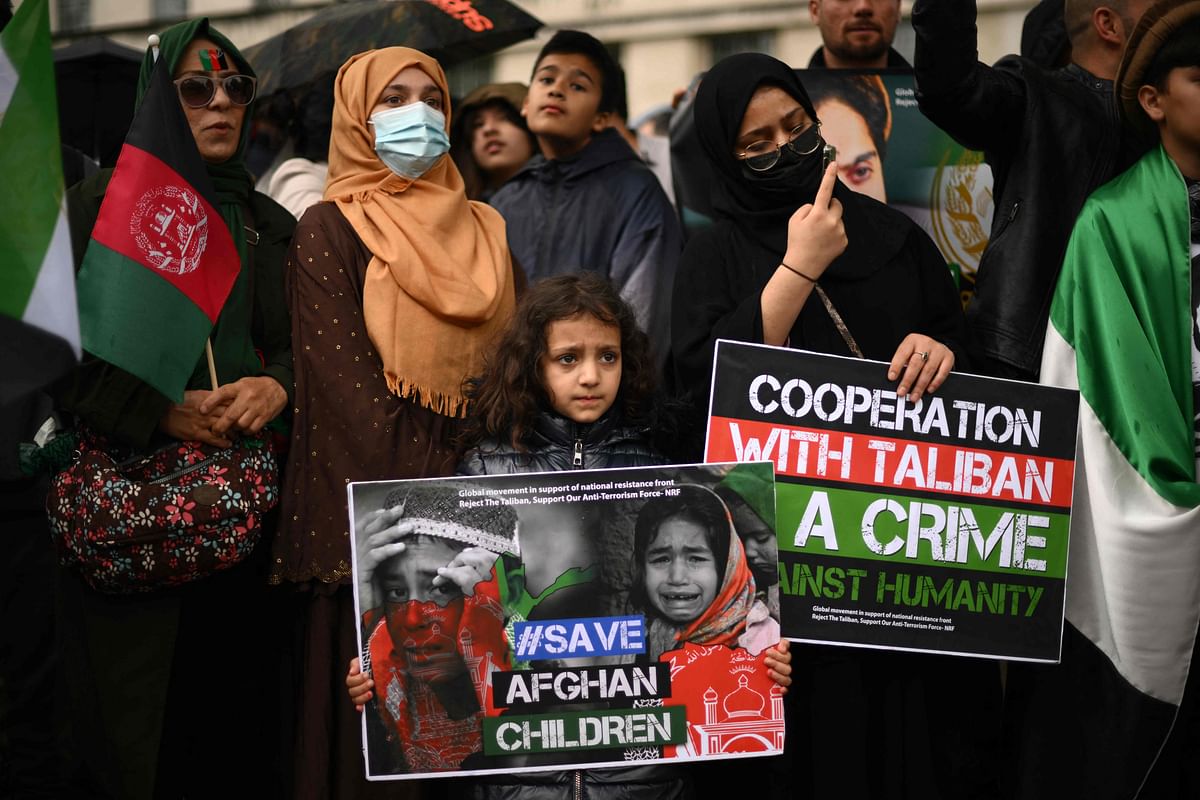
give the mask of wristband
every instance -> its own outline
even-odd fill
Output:
[[[812,278],[787,264],[786,262],[781,261],[780,265],[795,274],[807,280],[811,283],[816,284],[817,280]]]

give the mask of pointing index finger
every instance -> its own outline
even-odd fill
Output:
[[[832,198],[834,186],[837,180],[837,166],[835,162],[831,162],[826,169],[814,201],[815,208],[825,209],[830,206]]]

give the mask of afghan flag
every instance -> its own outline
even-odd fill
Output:
[[[1175,165],[1160,147],[1090,197],[1077,221],[1051,308],[1041,380],[1081,391],[1079,445],[1070,541],[1063,664],[1055,668],[1010,670],[1010,695],[1021,718],[1013,732],[1020,755],[1005,767],[1027,786],[1016,797],[1136,798],[1178,716],[1194,653],[1200,616],[1200,485],[1196,483],[1189,209],[1186,185]]]
[[[51,382],[77,361],[80,354],[79,324],[76,310],[73,260],[65,211],[54,75],[46,0],[26,0],[0,35],[0,174],[5,178],[5,191],[0,192],[0,365],[3,369],[0,393],[0,406]]]
[[[240,271],[240,259],[227,226],[216,207],[216,195],[165,65],[160,59],[132,123],[110,181],[78,277],[80,325],[84,350],[133,374],[177,403],[202,354],[208,337]]]

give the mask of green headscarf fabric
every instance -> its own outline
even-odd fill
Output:
[[[774,482],[765,478],[762,470],[753,470],[739,469],[734,467],[717,486],[716,491],[719,496],[728,493],[737,494],[751,510],[772,529],[775,529],[776,503]]]
[[[244,154],[248,144],[254,108],[253,101],[246,109],[237,149],[231,158],[220,164],[204,163],[216,191],[218,208],[232,236],[242,267],[241,271],[211,335],[219,382],[226,383],[245,375],[257,374],[261,365],[250,335],[252,280],[245,228],[245,209],[249,206],[253,189],[253,179],[245,167]],[[209,39],[227,54],[242,74],[257,77],[249,63],[228,38],[211,26],[207,16],[179,23],[160,33],[159,56],[173,74],[188,45],[197,38]],[[136,99],[139,106],[149,84],[156,63],[149,47],[141,64]],[[189,388],[210,388],[206,359],[202,358],[189,384]]]

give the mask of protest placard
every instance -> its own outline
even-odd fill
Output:
[[[1060,653],[1078,405],[1077,391],[953,373],[939,390],[912,404],[897,395],[884,363],[720,340],[716,351],[706,453],[707,460],[771,461],[776,470],[780,602],[784,635],[793,640],[1040,661],[1057,661]]]
[[[784,742],[782,691],[766,674],[763,650],[779,641],[779,622],[769,590],[758,591],[747,556],[773,527],[773,471],[769,463],[604,470],[350,484],[349,491],[360,652],[376,688],[362,720],[368,779],[395,779],[778,754]]]

